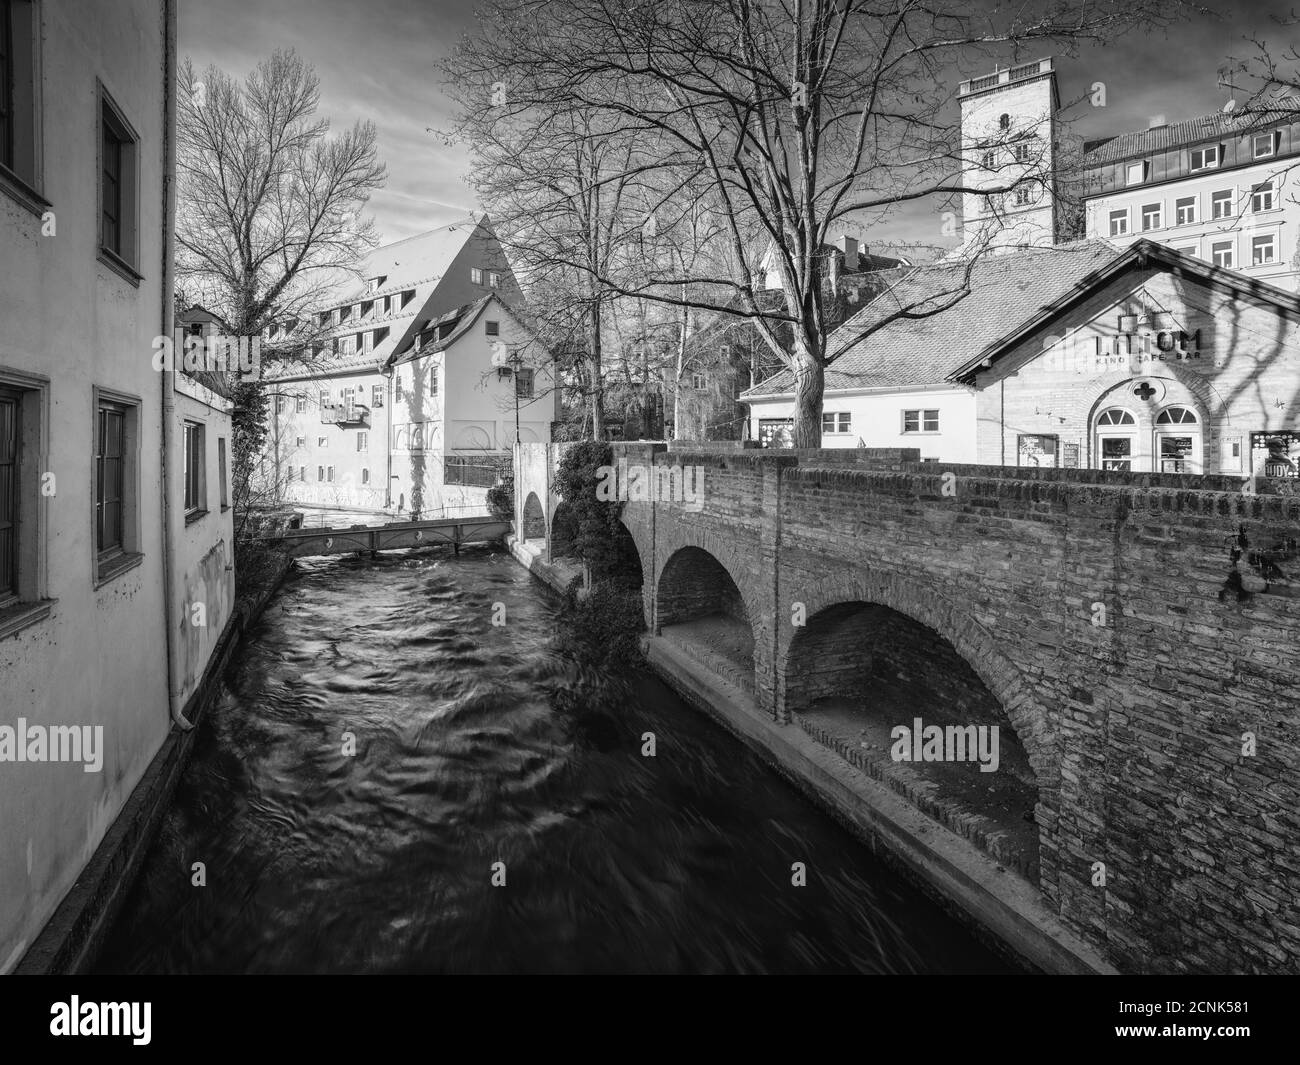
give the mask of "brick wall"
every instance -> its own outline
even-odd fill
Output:
[[[841,602],[871,602],[892,608],[944,638],[978,676],[1024,745],[1039,785],[1040,886],[1047,904],[1123,969],[1135,971],[1300,971],[1300,792],[1293,769],[1299,762],[1300,599],[1291,583],[1276,580],[1267,591],[1244,555],[1300,535],[1300,498],[1208,490],[1204,479],[897,462],[820,463],[821,456],[744,453],[697,457],[708,464],[703,512],[643,503],[624,512],[647,567],[647,611],[662,621],[690,608],[680,579],[661,580],[675,555],[692,545],[711,554],[734,579],[754,631],[758,705],[782,719],[817,680],[793,642],[792,603],[803,602],[809,619]],[[1234,568],[1246,578],[1248,598],[1220,594]],[[900,669],[924,670],[924,656],[908,661],[896,639],[890,649]],[[1256,754],[1242,755],[1242,733],[1256,736]],[[1106,886],[1093,886],[1095,862],[1105,862]],[[1239,562],[1229,556],[1239,535],[1248,543]],[[697,456],[656,454],[655,461],[695,461]],[[1300,560],[1279,559],[1282,570],[1300,571]]]

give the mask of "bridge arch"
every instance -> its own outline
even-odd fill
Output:
[[[881,605],[925,627],[951,646],[997,701],[1026,752],[1042,798],[1054,797],[1060,782],[1057,741],[1046,712],[1038,704],[1026,679],[992,634],[974,618],[932,589],[922,588],[895,573],[859,572],[822,578],[805,587],[788,593],[790,600],[779,613],[783,621],[778,638],[776,669],[780,706],[789,706],[792,650],[797,651],[800,629],[790,624],[792,604],[802,602],[805,619],[811,620],[826,611],[851,604]],[[801,676],[796,666],[794,678]]]
[[[521,536],[523,540],[545,539],[547,535],[547,525],[545,512],[536,492],[528,492],[521,515]]]
[[[758,638],[761,628],[755,602],[733,576],[736,571],[703,546],[686,543],[670,553],[660,568],[654,584],[654,624],[658,633],[708,657],[710,666],[746,691],[754,692],[759,669]]]

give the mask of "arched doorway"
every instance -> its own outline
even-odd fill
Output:
[[[931,818],[963,836],[1037,888],[1039,880],[1039,831],[1034,812],[1039,800],[1038,780],[1027,752],[1000,701],[946,637],[909,616],[881,604],[854,600],[827,606],[796,629],[782,667],[785,707],[803,729],[873,778],[881,780]]]
[[[1155,420],[1153,448],[1157,472],[1197,474],[1203,472],[1203,446],[1201,426],[1196,413],[1186,406],[1168,406],[1160,411]]]
[[[655,589],[656,622],[661,634],[746,691],[754,691],[754,640],[752,624],[740,590],[724,566],[710,552],[694,547],[684,547],[675,552],[663,567]]]

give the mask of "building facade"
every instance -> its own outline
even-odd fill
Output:
[[[175,80],[175,5],[139,0],[97,6],[62,0],[8,0],[0,5],[0,435],[0,810],[0,973],[16,967],[102,842],[174,727],[189,711],[233,610],[232,532],[222,459],[231,432],[228,399],[157,358],[174,325],[171,286],[172,216],[166,195],[174,142],[168,97]]]

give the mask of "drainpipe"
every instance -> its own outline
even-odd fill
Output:
[[[172,722],[184,732],[194,727],[184,716],[174,654],[173,625],[177,623],[177,610],[173,598],[175,582],[173,572],[176,556],[176,537],[173,523],[172,464],[176,443],[174,381],[175,368],[164,369],[161,375],[162,438],[161,479],[163,530],[163,569],[165,645],[169,710]],[[165,40],[164,74],[165,82],[163,149],[163,186],[164,190],[162,280],[162,335],[169,338],[174,337],[174,250],[176,203],[175,127],[176,123],[176,59],[177,37],[175,0],[163,0]]]
[[[386,410],[386,444],[385,509],[391,510],[392,505],[391,496],[393,433],[393,377],[394,369],[391,365],[382,370],[385,380]]]

